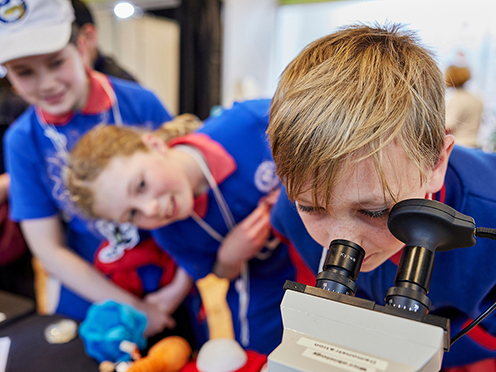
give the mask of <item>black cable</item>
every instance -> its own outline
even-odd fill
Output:
[[[473,321],[452,338],[451,337],[450,346],[461,337],[467,333],[476,326],[486,317],[494,310],[496,309],[496,302],[495,302],[484,312],[481,314]]]
[[[490,228],[480,227],[475,229],[475,236],[482,238],[489,238],[495,240],[496,240],[496,229]]]
[[[496,302],[494,302],[488,309],[481,314],[473,321],[452,338],[451,337],[450,346],[461,337],[467,333],[476,326],[486,317],[493,311],[496,309]],[[480,227],[475,229],[475,236],[482,238],[488,238],[496,240],[496,229]]]

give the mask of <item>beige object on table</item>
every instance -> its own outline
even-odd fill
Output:
[[[231,313],[226,300],[226,296],[229,285],[229,280],[219,278],[214,274],[209,274],[209,275],[201,279],[196,282],[198,288],[205,308],[208,327],[209,327],[210,339],[223,338],[229,338],[234,339],[234,333]]]

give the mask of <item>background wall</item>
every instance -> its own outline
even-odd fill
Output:
[[[480,133],[480,141],[484,149],[492,152],[496,147],[496,23],[493,18],[496,13],[496,2],[481,0],[389,0],[333,1],[281,6],[276,0],[225,0],[225,23],[223,81],[223,104],[228,105],[234,100],[256,96],[271,97],[275,89],[279,76],[287,64],[310,42],[343,26],[355,23],[400,23],[417,33],[423,44],[433,50],[442,71],[451,64],[466,65],[471,69],[472,78],[466,85],[466,89],[480,95],[484,101],[484,110]],[[257,9],[249,9],[254,1]],[[236,89],[240,86],[246,89]]]
[[[440,66],[443,71],[449,64],[466,64],[472,70],[472,78],[467,84],[467,89],[480,95],[484,99],[485,107],[481,129],[481,140],[485,149],[491,150],[496,142],[496,101],[496,25],[494,18],[496,3],[485,0],[395,0],[349,0],[321,2],[283,6],[279,0],[222,0],[222,64],[220,102],[224,107],[230,107],[234,101],[255,98],[272,96],[280,74],[284,68],[308,43],[341,27],[353,23],[401,23],[418,34],[421,39],[436,55]],[[102,50],[113,55],[145,85],[155,91],[173,113],[178,113],[180,62],[180,27],[175,21],[147,15],[140,19],[117,20],[108,10],[99,11],[95,8],[96,17],[100,31]],[[203,0],[181,0],[187,13],[197,8]],[[200,97],[207,90],[204,82],[198,82],[196,88]],[[199,15],[196,23],[209,17],[206,12]],[[200,41],[196,48],[206,47],[206,43]],[[198,32],[209,33],[205,28],[199,28]],[[206,73],[196,72],[195,79]],[[191,105],[184,110],[191,112]]]
[[[99,31],[99,39],[102,52],[115,57],[119,64],[135,76],[141,84],[155,92],[171,113],[177,114],[179,109],[179,86],[180,64],[179,54],[180,42],[180,26],[174,21],[145,14],[142,18],[117,19],[111,10],[98,8],[90,5]]]
[[[232,105],[233,101],[261,97],[270,97],[273,93],[273,85],[270,80],[272,56],[274,50],[276,22],[279,0],[223,0],[223,19],[224,25],[222,77],[222,105],[227,107]]]

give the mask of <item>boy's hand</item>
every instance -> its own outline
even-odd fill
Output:
[[[167,324],[170,324],[168,320],[172,320],[172,325],[168,325],[167,328],[173,328],[175,325],[175,321],[171,316],[184,300],[190,291],[193,285],[193,281],[191,278],[182,267],[177,267],[175,275],[172,281],[155,292],[149,294],[144,297],[143,301],[153,307],[157,307],[159,309],[168,317]]]
[[[259,200],[258,205],[265,205],[269,208],[269,212],[270,210],[276,202],[278,199],[280,192],[280,188],[277,188]]]
[[[147,319],[147,325],[143,335],[146,337],[150,337],[155,335],[161,332],[166,328],[174,328],[176,324],[175,320],[168,314],[163,311],[156,305],[145,301],[141,301],[140,306],[139,304],[138,309],[145,312]]]
[[[171,311],[171,306],[175,301],[175,293],[171,289],[169,285],[168,285],[161,288],[155,292],[149,294],[144,297],[144,301],[151,304],[155,305],[162,311],[170,315],[173,311]]]
[[[193,285],[193,281],[185,271],[179,266],[173,281],[155,292],[149,294],[144,297],[145,302],[156,305],[163,311],[169,314],[173,314],[189,293]]]
[[[239,274],[244,263],[255,256],[263,247],[270,234],[270,216],[269,212],[270,208],[269,204],[265,203],[261,203],[257,208],[240,223],[226,236],[217,254],[217,261],[214,267],[214,272],[217,276],[232,279],[236,278]]]

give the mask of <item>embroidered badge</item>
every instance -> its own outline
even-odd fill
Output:
[[[24,15],[25,15],[27,10],[27,6],[24,0],[0,0],[0,22],[9,23],[13,23],[17,21],[22,20]]]
[[[109,221],[99,220],[96,225],[101,234],[105,236],[110,244],[100,250],[98,254],[98,260],[103,263],[108,263],[113,262],[121,258],[124,254],[125,250],[131,249],[137,245],[139,241],[139,233],[137,228],[135,225],[127,223],[121,224],[117,224]]]
[[[270,160],[266,160],[261,163],[257,169],[255,173],[254,181],[256,186],[258,190],[264,193],[267,193],[275,189],[279,184],[279,179],[276,173],[276,167],[274,162]]]

